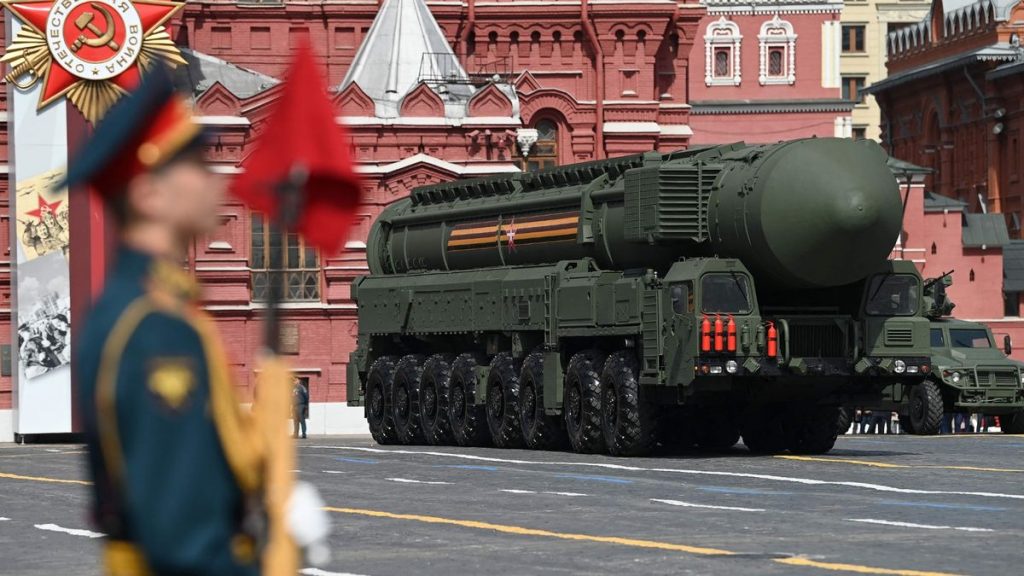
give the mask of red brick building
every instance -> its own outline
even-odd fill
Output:
[[[1020,317],[1020,294],[1024,289],[1024,251],[1019,241],[1024,213],[1024,152],[1020,144],[1024,123],[1024,49],[1020,48],[1024,7],[1022,0],[936,0],[927,19],[889,34],[888,78],[869,87],[882,109],[882,141],[893,156],[930,169],[920,196],[911,193],[907,206],[904,236],[895,256],[914,260],[928,277],[955,269],[952,293],[958,317],[985,321],[998,333],[1010,334],[1018,347],[1024,345],[1024,324]],[[1019,349],[1014,356],[1024,358]]]
[[[362,428],[361,411],[345,409],[345,366],[356,335],[355,308],[349,297],[350,280],[366,271],[364,242],[372,219],[387,205],[419,185],[484,174],[511,172],[656,149],[679,149],[696,142],[769,141],[802,136],[848,134],[850,105],[838,101],[838,1],[791,0],[781,3],[708,0],[704,3],[669,0],[347,0],[343,3],[326,0],[204,0],[188,2],[170,30],[190,65],[179,69],[179,83],[192,94],[197,118],[214,133],[208,153],[215,170],[232,175],[260,133],[293,51],[308,38],[323,65],[340,121],[347,123],[364,180],[364,207],[345,251],[321,255],[294,237],[285,238],[289,287],[283,316],[284,342],[296,371],[311,386],[311,432],[328,433]],[[261,218],[235,201],[223,205],[220,229],[192,246],[189,267],[206,288],[206,303],[225,336],[239,386],[247,398],[256,376],[251,362],[262,343],[261,321],[272,240]],[[739,34],[729,37],[728,83],[713,72],[707,82],[707,56],[719,58],[722,23],[735,21]],[[102,234],[86,236],[72,232],[73,254],[101,254]],[[0,325],[9,326],[8,264],[0,264]],[[0,375],[0,421],[11,406],[10,377]],[[0,213],[6,226],[8,183],[0,179]],[[0,162],[6,162],[6,121],[0,124]],[[10,329],[0,327],[0,345],[10,341]]]
[[[840,73],[841,14],[842,0],[702,0],[708,14],[701,19],[697,40],[690,59],[692,70],[689,79],[690,124],[695,145],[742,140],[759,143],[814,136],[850,137],[853,102],[842,100]]]

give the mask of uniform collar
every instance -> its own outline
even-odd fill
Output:
[[[180,264],[165,258],[159,257],[122,245],[118,250],[116,270],[115,274],[128,279],[139,281],[148,291],[172,298],[182,302],[193,302],[198,300],[200,296],[200,290],[199,286]]]

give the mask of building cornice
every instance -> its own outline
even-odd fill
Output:
[[[998,44],[965,53],[956,55],[891,75],[884,79],[874,83],[863,90],[868,94],[877,94],[912,81],[932,76],[946,71],[977,62],[1009,62],[1017,59],[1017,52],[1008,44]]]
[[[753,114],[770,113],[838,112],[843,112],[847,113],[853,110],[854,102],[840,99],[812,99],[810,100],[748,100],[726,101],[691,101],[692,107],[691,114],[696,115]]]

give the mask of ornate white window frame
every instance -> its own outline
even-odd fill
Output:
[[[772,19],[764,22],[761,27],[759,35],[760,51],[760,62],[759,81],[761,85],[791,85],[795,83],[795,44],[797,36],[791,23],[782,19],[776,14]],[[783,74],[776,76],[769,75],[769,62],[770,48],[780,47],[784,50],[783,61]]]
[[[723,85],[734,86],[739,86],[741,82],[741,48],[742,36],[736,23],[728,20],[724,16],[709,24],[704,37],[705,43],[705,82],[707,86]],[[715,48],[729,48],[731,55],[731,74],[723,77],[714,75],[715,58],[714,60]]]

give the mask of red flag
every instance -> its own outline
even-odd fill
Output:
[[[280,187],[286,184],[296,171],[303,171],[307,176],[300,184],[297,221],[291,229],[303,235],[307,243],[315,246],[326,252],[335,252],[345,240],[360,200],[360,185],[350,153],[349,142],[344,126],[338,124],[315,60],[308,43],[299,49],[287,75],[279,98],[270,114],[267,125],[254,150],[242,164],[244,171],[231,184],[231,191],[252,209],[267,214],[272,220],[280,217],[281,201]]]

